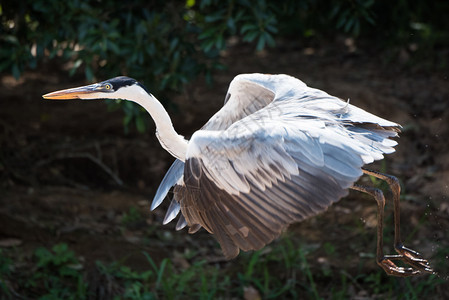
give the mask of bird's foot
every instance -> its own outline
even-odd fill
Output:
[[[421,254],[414,250],[410,249],[406,247],[401,244],[395,247],[396,253],[397,251],[401,257],[402,255],[402,261],[418,270],[423,273],[428,273],[433,274],[434,272],[430,265],[429,261],[424,258]]]
[[[381,266],[384,271],[389,275],[400,277],[407,277],[419,274],[420,272],[419,270],[411,268],[406,268],[397,266],[392,260],[393,259],[398,259],[399,256],[396,257],[396,256],[388,258],[388,256],[386,256],[378,262],[379,266]]]
[[[401,245],[395,247],[395,249],[400,255],[385,255],[378,263],[384,270],[387,274],[400,277],[406,277],[420,274],[424,273],[428,273],[433,274],[434,272],[427,260],[423,258],[421,254],[411,249],[407,248]],[[395,264],[392,260],[399,260],[406,264],[411,267],[400,267]]]

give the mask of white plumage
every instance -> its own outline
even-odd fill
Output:
[[[403,246],[399,228],[399,201],[400,187],[396,177],[363,169],[364,165],[383,158],[384,154],[392,153],[397,143],[390,138],[398,136],[400,125],[376,116],[320,90],[311,88],[296,78],[287,75],[243,74],[235,77],[230,84],[223,107],[201,129],[194,133],[189,141],[177,134],[166,111],[157,99],[135,80],[127,77],[118,77],[93,85],[59,91],[44,95],[45,99],[92,99],[101,98],[124,99],[138,103],[149,112],[156,124],[156,134],[163,148],[177,158],[166,174],[155,195],[151,210],[160,205],[173,186],[174,195],[163,222],[168,224],[181,212],[175,229],[179,229],[189,225],[189,233],[193,233],[203,227],[217,238],[227,259],[234,257],[241,251],[260,249],[277,237],[291,223],[300,221],[324,211],[332,204],[347,194],[349,188],[373,195],[378,203],[377,262],[389,275],[407,276],[423,273],[432,273],[429,263],[416,252]],[[382,225],[384,212],[385,198],[380,190],[354,184],[363,173],[387,180],[393,195],[395,227],[395,250],[400,254],[392,257],[383,255]],[[396,266],[391,259],[403,261],[412,267],[406,268]]]
[[[156,208],[166,196],[171,186],[175,185],[175,196],[168,210],[164,223],[169,223],[181,210],[182,216],[177,228],[181,228],[185,225],[205,227],[208,231],[216,235],[227,257],[238,255],[238,249],[250,250],[262,247],[280,234],[287,225],[323,211],[331,204],[347,194],[347,190],[362,174],[362,165],[384,158],[383,154],[393,153],[396,142],[389,138],[397,136],[400,125],[376,116],[317,89],[310,88],[296,78],[286,75],[243,74],[237,76],[230,85],[223,108],[212,117],[202,129],[193,134],[188,144],[184,163],[176,161],[167,173],[157,192],[151,208]],[[252,228],[258,228],[252,237]]]

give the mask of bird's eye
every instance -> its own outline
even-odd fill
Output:
[[[107,84],[104,86],[106,90],[111,90],[112,88],[111,84]]]

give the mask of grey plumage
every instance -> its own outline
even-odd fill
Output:
[[[158,188],[155,195],[151,206],[151,210],[153,210],[161,204],[167,195],[170,189],[181,179],[183,172],[184,166],[184,162],[176,159],[167,172]]]

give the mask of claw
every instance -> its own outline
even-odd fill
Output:
[[[396,251],[402,256],[402,261],[408,264],[418,270],[422,272],[429,273],[434,273],[433,269],[431,267],[429,262],[425,259],[424,259],[422,255],[415,251],[411,249],[405,247],[401,245],[402,246],[396,247]]]
[[[396,253],[397,251],[400,255],[404,255],[404,252],[407,252],[414,256],[414,257],[422,259],[424,258],[420,253],[416,251],[406,247],[404,245],[400,244],[395,246]]]
[[[416,269],[410,268],[399,267],[390,260],[390,259],[385,258],[378,262],[378,263],[387,274],[399,277],[407,277],[416,275],[420,273],[420,271]]]
[[[397,255],[384,255],[384,259],[385,258],[392,260],[399,260],[415,264],[418,264],[424,267],[430,267],[430,263],[426,260],[421,258],[417,258],[411,255],[410,253],[404,252],[403,254]]]

